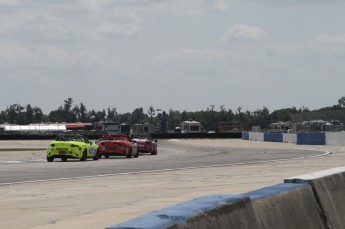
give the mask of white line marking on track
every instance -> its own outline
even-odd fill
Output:
[[[39,159],[35,160],[21,160],[5,161],[0,161],[0,164],[16,164],[27,163],[40,162],[44,161],[44,162],[47,160],[43,159]]]

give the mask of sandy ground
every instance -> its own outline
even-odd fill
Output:
[[[16,151],[0,151],[0,161],[5,161],[26,160],[46,160],[46,152],[45,150],[51,141],[52,140],[30,140],[26,141],[10,140],[4,140],[0,141],[0,150],[3,149],[16,149]],[[29,151],[17,151],[20,149],[29,149],[27,148],[33,149],[37,149],[39,150]]]
[[[303,149],[309,149],[332,152],[329,156],[247,165],[234,165],[222,167],[192,169],[155,173],[124,175],[49,182],[0,186],[0,228],[53,228],[102,228],[125,221],[140,215],[198,197],[215,194],[238,194],[254,190],[283,182],[284,178],[315,172],[345,165],[345,147],[317,146],[299,146],[294,144],[257,142],[238,140],[191,140],[190,144],[220,144],[231,147],[271,148],[280,149],[284,148]],[[31,152],[20,152],[22,156],[29,158],[45,156],[45,151],[34,156]],[[0,142],[0,148],[8,148],[8,143]]]

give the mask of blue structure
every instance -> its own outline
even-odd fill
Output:
[[[242,132],[242,140],[249,140],[249,132]]]
[[[283,134],[281,133],[264,133],[264,141],[271,142],[283,142]]]
[[[297,144],[300,145],[325,145],[326,143],[325,139],[326,139],[325,133],[323,132],[304,132],[300,133],[297,133]]]

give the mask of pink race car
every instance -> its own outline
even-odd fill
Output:
[[[132,137],[132,141],[138,144],[138,151],[142,153],[149,153],[152,155],[156,155],[157,153],[157,140],[152,138],[150,135],[146,135],[140,134],[142,135],[133,135]]]
[[[111,156],[125,156],[128,158],[134,157],[138,157],[139,155],[138,146],[137,148],[137,143],[133,142],[126,134],[106,134],[101,136],[101,138],[97,143],[99,147],[99,151],[100,155],[106,157],[104,158],[108,158]]]

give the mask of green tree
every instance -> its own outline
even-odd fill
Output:
[[[83,103],[80,103],[79,111],[80,115],[80,119],[79,117],[80,122],[89,122],[90,120],[86,107]]]
[[[89,122],[90,120],[87,110],[84,104],[82,103],[80,103],[80,106],[76,105],[75,106],[73,109],[73,113],[76,118],[77,121],[85,123],[85,122]]]
[[[73,103],[73,99],[71,98],[67,98],[69,99],[64,100],[64,110],[66,111],[70,111]]]
[[[141,123],[143,122],[145,118],[145,113],[144,115],[143,109],[141,106],[140,108],[136,108],[132,113],[131,118],[131,124]]]
[[[259,109],[253,112],[253,116],[251,126],[253,125],[257,125],[262,127],[263,128],[267,128],[270,122],[270,118],[269,115],[270,113],[267,107],[264,106],[262,109]],[[248,116],[250,115],[249,113]]]
[[[60,106],[57,110],[54,110],[49,113],[49,118],[51,122],[65,122],[72,123],[77,121],[77,115],[79,111],[79,109],[77,106],[72,110],[73,99],[71,98],[67,98],[69,99],[64,100],[64,106]]]
[[[168,122],[167,124],[169,129],[173,130],[177,127],[179,127],[182,120],[181,117],[181,112],[177,110],[169,109],[168,115],[169,117]]]
[[[35,122],[35,123],[44,121],[43,117],[44,119],[44,116],[43,111],[38,107],[36,106],[32,108],[33,116],[33,122]]]
[[[65,113],[62,108],[63,107],[60,107],[61,109],[54,110],[50,112],[48,116],[51,123],[52,122],[64,122],[66,121],[64,116],[65,114]]]
[[[189,119],[189,117],[186,110],[184,110],[181,114],[181,121],[188,121]]]
[[[96,112],[93,108],[93,110],[89,112],[90,120],[93,123],[104,121],[105,121],[106,115],[106,111],[103,109],[102,111],[98,111]]]
[[[226,109],[224,105],[221,105],[220,108],[220,112],[218,114],[217,121],[220,122],[228,121],[227,113]]]
[[[25,108],[18,104],[14,104],[7,107],[7,108],[5,112],[6,117],[7,121],[11,124],[22,124],[24,121],[25,117],[21,114],[23,109]]]
[[[147,112],[150,117],[150,122],[151,124],[153,120],[153,116],[155,115],[155,110],[153,106],[151,105],[148,110],[148,112]]]
[[[107,109],[107,119],[111,121],[115,121],[116,119],[116,117],[118,113],[117,114],[117,109],[115,108],[110,108],[110,105]]]
[[[345,108],[345,96],[343,97],[342,97],[338,100],[338,104],[341,108]]]
[[[2,123],[6,122],[6,118],[5,111],[1,111],[0,114],[0,123]]]
[[[29,125],[29,123],[33,123],[34,121],[34,113],[33,109],[29,103],[26,107],[26,113],[25,117],[26,115],[25,119],[26,117],[26,121]]]
[[[70,123],[75,122],[77,121],[77,117],[74,112],[73,112],[71,108],[72,108],[73,100],[72,98],[68,98],[67,100],[64,100],[64,116],[65,122],[66,122]]]
[[[127,113],[121,114],[118,115],[117,120],[119,123],[131,123],[131,118],[132,120],[131,116],[132,118],[132,113],[128,112]]]
[[[270,115],[270,118],[271,122],[275,122],[282,121],[284,122],[291,121],[290,113],[293,113],[293,109],[289,108],[284,108],[286,109],[281,109],[273,111]]]

